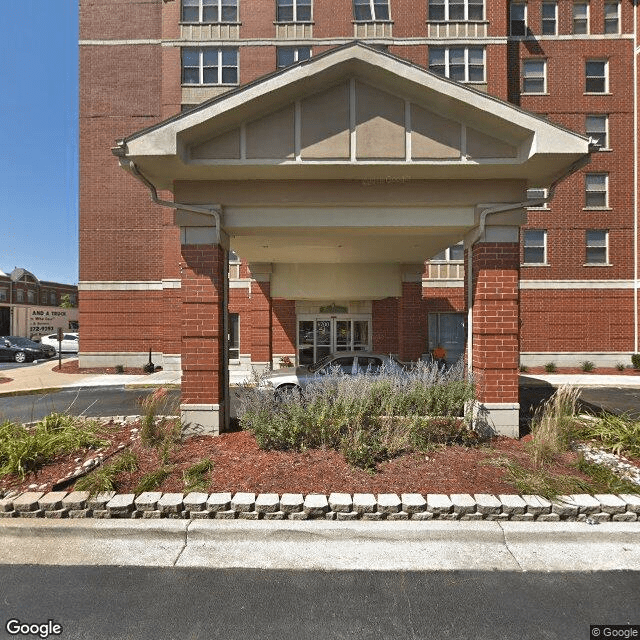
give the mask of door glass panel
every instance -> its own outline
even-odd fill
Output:
[[[369,321],[365,320],[355,320],[353,323],[353,335],[354,333],[353,346],[353,350],[368,350],[369,346]]]
[[[446,350],[446,361],[450,364],[454,364],[463,356],[464,352],[466,338],[465,323],[465,314],[457,313],[444,313],[440,314],[429,314],[429,341],[430,351],[433,351],[436,347],[440,346]]]
[[[335,329],[336,333],[335,337],[336,351],[345,351],[351,349],[351,320],[335,320]]]
[[[314,363],[314,323],[312,319],[298,322],[298,334],[299,350],[298,363],[301,365],[308,365]]]

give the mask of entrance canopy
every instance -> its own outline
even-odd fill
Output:
[[[187,112],[125,138],[114,151],[126,169],[134,167],[158,189],[171,190],[179,203],[217,205],[222,211],[222,224],[239,256],[256,263],[358,265],[420,263],[461,239],[478,224],[482,209],[495,204],[523,202],[527,187],[544,188],[563,176],[574,163],[589,154],[588,139],[488,95],[443,78],[403,60],[356,42],[320,55],[208,101]],[[521,210],[514,224],[525,221]]]

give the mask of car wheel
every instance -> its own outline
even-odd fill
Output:
[[[300,396],[302,391],[298,385],[292,384],[285,384],[278,387],[275,391],[276,398],[281,400],[293,396]]]
[[[14,358],[15,362],[19,363],[23,363],[27,360],[25,352],[19,351],[15,353]]]

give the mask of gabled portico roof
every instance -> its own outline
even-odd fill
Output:
[[[205,102],[195,108],[120,140],[114,153],[122,158],[124,167],[131,161],[158,188],[173,190],[175,182],[257,179],[342,180],[346,179],[521,180],[530,186],[543,187],[555,181],[575,162],[589,154],[588,139],[491,96],[439,76],[399,58],[355,41]]]

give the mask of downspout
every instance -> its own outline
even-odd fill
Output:
[[[473,333],[473,293],[472,288],[473,246],[484,234],[488,217],[492,215],[516,210],[543,206],[551,201],[554,196],[556,188],[561,181],[590,162],[590,155],[586,155],[575,162],[558,178],[549,186],[546,198],[533,199],[520,202],[493,206],[485,208],[481,211],[479,225],[465,241],[465,247],[467,251],[467,263],[466,267],[467,285],[467,374],[471,379],[473,369],[472,365],[473,349],[472,341]],[[589,145],[589,154],[598,147],[590,138]]]
[[[639,339],[638,324],[639,320],[638,281],[639,276],[638,259],[638,227],[639,205],[638,200],[640,196],[638,181],[639,177],[638,172],[639,151],[638,142],[639,129],[638,131],[638,56],[640,53],[640,48],[638,45],[638,2],[633,2],[634,27],[633,52],[634,118],[634,156],[633,169],[634,191],[634,238],[633,242],[634,264],[634,353],[639,353]]]

